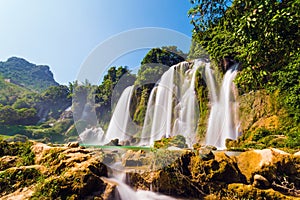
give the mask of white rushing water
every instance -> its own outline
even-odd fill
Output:
[[[199,116],[197,99],[195,91],[195,85],[196,73],[200,66],[202,66],[200,72],[205,79],[208,87],[211,107],[205,143],[208,145],[213,145],[220,149],[225,149],[225,141],[227,138],[234,139],[238,138],[238,109],[235,95],[233,93],[234,84],[233,81],[237,73],[237,64],[226,72],[221,85],[217,84],[213,71],[210,67],[210,63],[202,60],[195,60],[193,64],[186,62],[182,62],[169,68],[163,75],[151,92],[148,100],[146,112],[139,145],[151,146],[155,141],[165,137],[167,138],[172,136],[181,135],[185,137],[187,143],[190,147],[197,142],[196,131]],[[119,100],[115,109],[105,136],[102,140],[101,144],[107,143],[117,138],[121,141],[127,140],[133,135],[133,131],[129,130],[132,122],[130,115],[130,104],[132,95],[134,90],[134,86],[129,86],[123,92]]]
[[[188,145],[191,146],[195,142],[196,126],[198,117],[197,112],[197,105],[194,87],[196,71],[203,62],[196,60],[191,68],[189,62],[182,62],[173,66],[167,71],[163,75],[155,87],[151,92],[150,97],[148,101],[146,114],[141,137],[141,145],[152,145],[154,141],[166,137],[174,136],[179,134],[185,136]]]
[[[90,128],[86,128],[83,132],[79,134],[79,136],[82,142],[88,144],[100,144],[102,141],[103,135],[104,137],[104,132],[102,128],[100,127],[94,127]]]
[[[108,129],[106,132],[105,137],[100,143],[105,144],[109,142],[114,139],[118,138],[120,142],[129,139],[129,135],[127,134],[131,131],[128,131],[128,125],[131,121],[130,112],[130,108],[131,98],[134,90],[134,86],[128,86],[123,92],[116,106],[109,124]]]
[[[117,200],[174,200],[176,199],[165,195],[164,195],[150,191],[140,190],[134,191],[130,186],[126,184],[126,176],[125,172],[120,173],[114,174],[113,178],[109,178],[108,180],[115,183],[117,185],[116,188],[116,192],[118,193],[115,198]]]
[[[205,71],[208,85],[210,94],[210,98],[211,108],[210,114],[208,122],[208,127],[206,137],[206,144],[215,146],[220,149],[226,149],[225,141],[227,138],[232,139],[236,139],[238,136],[238,132],[237,119],[238,119],[236,107],[236,98],[233,93],[234,84],[233,81],[237,73],[237,65],[235,65],[225,73],[221,86],[218,91],[217,85],[214,78],[212,70],[207,65]]]

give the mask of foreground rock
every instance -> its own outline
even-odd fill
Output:
[[[7,199],[21,197],[23,197],[19,199],[37,198],[35,199],[46,198],[54,199],[59,198],[64,199],[68,198],[75,199],[92,199],[96,197],[100,198],[105,194],[108,198],[107,189],[113,187],[107,183],[100,177],[107,176],[107,167],[102,163],[103,157],[103,153],[101,150],[87,149],[82,149],[75,144],[61,147],[51,147],[41,143],[37,143],[32,145],[31,149],[35,156],[33,165],[16,167],[11,167],[10,164],[16,162],[17,157],[3,157],[0,159],[7,161],[6,169],[0,172],[0,195],[1,199]]]
[[[237,156],[229,156],[224,152],[215,152],[211,148],[198,146],[197,150],[183,149],[172,146],[165,148],[146,150],[136,150],[120,149],[116,150],[86,149],[81,147],[76,143],[70,143],[66,145],[54,147],[46,144],[29,142],[23,143],[11,143],[0,141],[0,199],[119,199],[117,183],[107,178],[109,173],[113,172],[114,168],[109,169],[103,163],[125,171],[128,183],[136,190],[150,190],[179,198],[214,199],[295,199],[300,198],[300,154],[289,154],[277,149],[254,150],[241,153]]]
[[[149,170],[142,173],[129,173],[131,185],[136,189],[153,190],[164,194],[191,198],[221,199],[223,197],[230,199],[296,199],[300,197],[300,158],[276,149],[265,149],[263,150],[255,150],[242,153],[238,156],[228,156],[223,152],[214,153],[214,156],[204,156],[211,154],[206,150],[196,154],[188,151],[182,155],[173,163],[156,170]]]

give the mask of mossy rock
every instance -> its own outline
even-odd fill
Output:
[[[295,199],[299,199],[292,196],[288,196],[281,193],[272,189],[267,189],[265,190],[259,189],[251,185],[246,185],[239,183],[233,183],[228,185],[227,194],[228,196],[233,198],[236,199],[248,199],[263,200],[268,199],[266,200],[283,199],[290,200]]]
[[[237,165],[236,161],[225,154],[226,153],[221,152],[219,153],[215,153],[215,159],[206,163],[207,164],[208,164],[207,168],[209,168],[208,172],[209,172],[207,175],[211,182],[212,181],[217,181],[227,183],[241,182],[245,182],[245,178],[241,173]]]
[[[237,156],[237,160],[238,166],[242,173],[246,176],[248,183],[252,183],[254,174],[258,174],[264,177],[271,183],[276,183],[280,184],[285,178],[289,183],[293,183],[296,188],[300,188],[300,183],[298,179],[300,175],[298,175],[298,169],[299,167],[294,157],[288,153],[275,149],[265,149],[263,150],[256,150],[252,151],[244,152]]]
[[[165,149],[172,146],[180,148],[186,148],[189,146],[186,144],[186,140],[184,136],[180,135],[176,135],[176,136],[168,138],[164,138],[160,140],[155,141],[154,144],[154,148],[158,148],[156,149],[163,148]]]
[[[22,163],[22,159],[20,157],[16,156],[2,156],[4,157],[0,157],[0,171],[2,171],[11,167],[17,166],[19,164],[17,163]]]
[[[2,193],[6,194],[14,191],[18,189],[18,188],[22,188],[36,183],[37,181],[43,177],[42,173],[40,171],[40,166],[27,166],[25,167],[16,167],[10,168],[0,172],[0,194]]]

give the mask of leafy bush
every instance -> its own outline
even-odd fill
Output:
[[[272,134],[270,130],[264,128],[260,128],[254,132],[252,138],[253,141],[257,141],[267,136]]]

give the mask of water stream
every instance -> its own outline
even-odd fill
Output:
[[[232,139],[236,139],[238,136],[238,129],[237,120],[238,118],[236,109],[236,98],[233,93],[234,85],[233,81],[237,73],[237,65],[232,66],[225,74],[220,88],[217,88],[213,74],[212,70],[207,66],[205,71],[208,81],[208,85],[210,94],[210,98],[211,108],[210,115],[208,121],[208,125],[206,137],[206,144],[215,146],[219,149],[225,149],[226,147],[225,142],[227,138]]]

